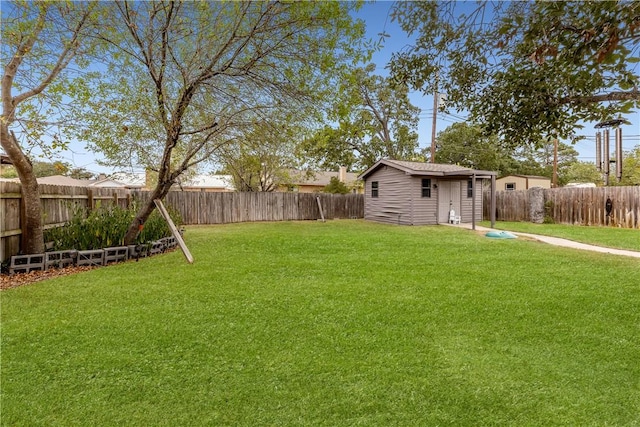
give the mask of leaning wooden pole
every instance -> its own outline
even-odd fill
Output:
[[[321,203],[320,198],[318,195],[316,198],[320,213],[323,224],[325,221],[325,220]]]
[[[194,261],[194,260],[181,235],[172,220],[169,214],[160,199],[154,199],[154,203],[167,222],[171,230],[173,235],[178,243],[185,257],[191,265]]]

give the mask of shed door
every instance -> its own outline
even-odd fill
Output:
[[[449,219],[449,211],[454,208],[456,215],[460,215],[460,181],[438,181],[438,222],[443,223],[447,223]]]

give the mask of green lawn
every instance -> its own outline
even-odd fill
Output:
[[[494,240],[468,230],[451,227],[405,227],[346,221],[261,223],[189,228],[185,238],[196,261],[189,266],[179,251],[2,292],[1,403],[3,426],[199,426],[425,426],[538,425],[621,426],[640,425],[640,262],[633,258],[564,249],[526,240]]]
[[[515,222],[497,221],[494,228],[504,230],[551,236],[569,239],[574,241],[607,247],[640,251],[640,230],[614,227],[584,226],[556,224],[535,224],[528,222]],[[489,221],[482,221],[481,225],[488,227],[491,225]]]

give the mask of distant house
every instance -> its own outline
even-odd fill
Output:
[[[533,187],[551,188],[551,179],[543,176],[527,175],[521,175],[515,174],[506,176],[496,179],[496,190],[503,191],[526,190]]]
[[[482,180],[495,178],[496,172],[476,170],[454,165],[390,160],[384,159],[379,161],[359,176],[365,183],[365,220],[407,225],[419,225],[445,223],[449,222],[451,210],[464,223],[482,220]]]
[[[234,191],[231,175],[195,175],[187,179],[179,179],[177,183],[172,187],[172,191],[192,191],[221,192]],[[154,185],[154,177],[152,172],[128,173],[130,172],[119,172],[113,174],[107,178],[104,178],[93,183],[90,185],[98,187],[140,189],[151,189]]]
[[[179,182],[174,186],[173,190],[192,191],[215,192],[231,192],[235,190],[233,183],[232,176],[230,175],[196,175],[188,179]]]
[[[288,173],[291,179],[289,185],[282,185],[278,187],[278,191],[293,191],[303,193],[313,193],[322,192],[327,185],[329,185],[331,178],[337,178],[355,193],[361,193],[364,191],[358,181],[358,175],[355,173],[347,172],[346,167],[342,167],[337,171],[326,171],[308,172],[296,170],[290,170]]]

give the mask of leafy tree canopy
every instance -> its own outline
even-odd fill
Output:
[[[257,121],[252,127],[248,128],[233,141],[220,147],[217,157],[219,162],[223,167],[223,172],[232,176],[236,191],[275,191],[278,187],[289,185],[291,180],[288,171],[302,166],[295,155],[298,137],[303,132],[294,125],[295,119],[290,116],[277,117],[272,115],[268,121]]]
[[[347,166],[349,170],[363,170],[372,165],[381,158],[390,158],[398,160],[415,160],[417,156],[418,139],[417,130],[419,108],[412,105],[408,97],[408,87],[393,80],[373,74],[376,66],[372,64],[364,68],[355,69],[346,79],[342,80],[339,93],[334,101],[329,118],[338,124],[334,126],[326,126],[305,140],[301,151],[307,156],[316,160],[322,169],[336,169],[341,166]]]
[[[593,183],[599,186],[603,185],[603,178],[602,174],[593,163],[580,161],[572,164],[567,168],[565,177],[567,183]]]
[[[482,123],[488,135],[495,133],[514,146],[540,142],[555,134],[563,139],[573,140],[580,121],[601,121],[640,107],[640,78],[636,65],[640,60],[637,47],[640,42],[640,1],[619,1],[523,2],[396,2],[393,16],[407,33],[416,37],[415,44],[393,56],[391,70],[396,79],[408,82],[415,88],[430,93],[436,90],[447,93],[449,105],[460,110],[468,110],[475,121]]]
[[[480,126],[463,123],[455,123],[437,135],[436,159],[438,163],[449,163],[476,169],[494,171],[501,175],[515,174],[519,166],[513,156],[513,150],[502,146],[496,135],[486,135]],[[426,147],[425,156],[427,155],[426,151],[431,149]]]
[[[520,162],[518,169],[518,173],[522,174],[546,176],[553,179],[554,149],[554,141],[544,140],[532,146],[520,147],[515,150],[516,159]],[[557,163],[558,185],[565,185],[568,181],[566,174],[569,167],[578,161],[578,152],[570,145],[562,142],[558,142],[557,157]]]

